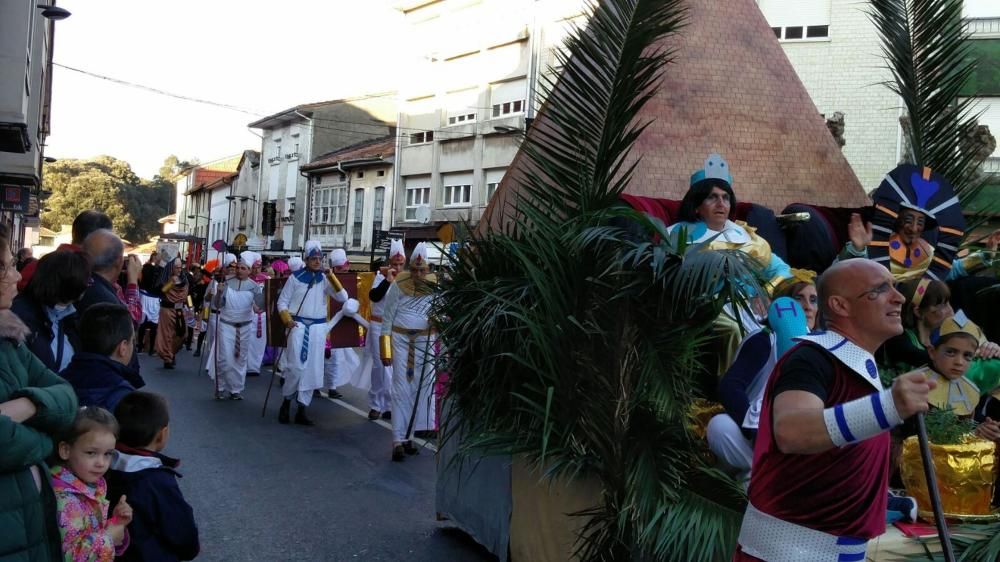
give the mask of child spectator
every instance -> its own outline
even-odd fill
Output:
[[[80,319],[80,352],[75,354],[67,367],[61,374],[74,388],[81,406],[97,406],[113,411],[121,399],[135,389],[129,381],[137,374],[128,366],[134,351],[134,327],[128,309],[122,305],[107,303],[97,303],[88,308]]]
[[[108,518],[107,485],[103,477],[114,458],[118,426],[114,417],[106,410],[96,407],[83,407],[78,412],[71,431],[58,444],[58,456],[61,463],[51,468],[53,490],[56,498],[59,528],[62,541],[63,559],[67,562],[110,562],[127,549],[129,541],[127,526],[132,518],[132,511],[124,495],[117,500],[113,517]]]
[[[133,506],[134,516],[130,526],[131,546],[120,561],[165,561],[192,560],[199,553],[200,545],[192,508],[185,500],[177,482],[179,461],[161,453],[169,438],[169,415],[166,401],[161,395],[145,392],[132,392],[120,401],[115,412],[121,427],[120,438],[117,445],[118,455],[109,474],[111,497],[127,496]]]

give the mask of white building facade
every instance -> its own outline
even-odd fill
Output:
[[[844,153],[865,189],[870,191],[876,188],[884,175],[900,161],[903,148],[899,118],[903,110],[898,97],[880,83],[892,79],[881,53],[881,44],[876,30],[869,17],[866,4],[851,0],[758,0],[759,5],[801,80],[821,113],[829,115],[839,111],[845,114]],[[965,14],[976,41],[1000,37],[1000,2],[993,0],[966,0]],[[979,122],[989,125],[994,134],[1000,134],[1000,92],[977,93],[984,114]]]
[[[397,150],[394,224],[408,233],[408,239],[429,239],[439,223],[464,221],[477,222],[518,149],[522,135],[542,101],[537,93],[539,77],[553,61],[553,50],[562,44],[571,23],[582,17],[584,2],[576,0],[484,0],[478,3],[459,0],[412,0],[396,2],[394,7],[404,14],[415,60],[413,73],[400,90],[399,136]]]

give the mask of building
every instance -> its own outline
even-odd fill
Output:
[[[300,172],[300,167],[314,159],[316,155],[326,154],[360,142],[395,134],[395,124],[397,109],[395,91],[296,106],[252,122],[249,127],[261,130],[262,136],[260,181],[257,197],[261,210],[261,219],[266,214],[275,216],[273,233],[270,225],[262,225],[261,234],[266,253],[272,252],[280,254],[301,250],[304,245],[307,224],[306,213],[309,186],[305,177]]]
[[[537,94],[539,78],[554,61],[554,51],[562,44],[571,23],[582,18],[584,2],[577,0],[484,0],[476,3],[462,0],[407,0],[395,2],[394,7],[405,15],[409,40],[419,62],[411,80],[401,86],[395,193],[393,202],[395,227],[406,232],[408,240],[434,239],[437,226],[446,222],[466,221],[476,224],[518,150],[521,137],[542,102]]]
[[[210,244],[219,238],[212,238],[212,234],[225,234],[225,230],[228,226],[228,218],[221,218],[227,212],[217,211],[213,222],[212,210],[213,204],[213,194],[221,186],[220,180],[227,179],[231,183],[238,175],[238,169],[244,154],[240,154],[206,163],[192,166],[182,171],[176,181],[176,223],[177,231],[171,235],[182,241],[191,239],[185,250],[189,260],[206,260],[206,243]],[[218,226],[224,223],[226,227]]]
[[[827,115],[839,111],[845,114],[844,153],[865,189],[870,191],[877,187],[885,173],[901,161],[903,146],[899,118],[903,110],[897,96],[880,83],[892,79],[881,55],[881,42],[867,12],[856,0],[758,0],[760,8],[785,52],[820,112]],[[1000,3],[993,0],[965,0],[965,15],[972,33],[973,50],[980,58],[980,70],[967,95],[981,98],[980,109],[985,111],[979,123],[988,124],[995,135],[1000,134]],[[1000,171],[1000,160],[993,158],[987,164]]]
[[[372,255],[376,232],[390,230],[392,214],[392,194],[394,190],[394,162],[396,137],[392,135],[365,141],[322,155],[300,168],[307,175],[310,190],[306,230],[310,238],[320,241],[325,248],[345,248],[351,255],[368,258]]]
[[[45,140],[50,131],[50,114],[52,79],[52,60],[54,44],[54,21],[68,17],[70,12],[56,6],[55,0],[44,3],[34,0],[1,0],[0,5],[0,73],[4,78],[0,83],[0,189],[3,195],[0,199],[0,221],[11,229],[12,248],[26,246],[25,227],[33,228],[37,236],[39,200]]]

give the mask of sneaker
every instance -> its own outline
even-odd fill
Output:
[[[899,521],[916,522],[918,513],[917,501],[912,497],[904,496],[897,496],[890,494],[888,498],[888,503],[886,521],[890,524]]]
[[[230,394],[229,399],[232,400],[236,401],[243,400],[243,396],[239,392],[235,392]]]
[[[225,395],[224,391],[217,391],[215,394],[215,399],[218,400],[223,400],[225,399]]]
[[[330,388],[327,393],[327,397],[331,399],[342,399],[343,395],[335,390],[335,389]]]
[[[384,420],[391,420],[392,416],[391,411],[386,411],[382,413],[381,418]]]
[[[419,455],[419,449],[410,441],[406,441],[401,446],[404,452],[408,455]]]
[[[395,462],[401,462],[405,460],[405,453],[403,445],[395,445],[392,452],[391,460]]]

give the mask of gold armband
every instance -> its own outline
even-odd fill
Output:
[[[210,311],[209,307],[206,306],[202,308],[201,314],[202,320],[208,321],[207,320],[209,319],[210,315]]]
[[[380,357],[384,360],[391,360],[392,356],[391,335],[381,335],[379,341],[379,345]]]
[[[339,279],[336,275],[331,272],[327,272],[326,274],[328,282],[332,285],[336,292],[339,292],[344,289]]]
[[[286,327],[290,326],[293,322],[292,317],[288,310],[279,310],[278,315],[282,322]]]
[[[164,284],[161,290],[164,294],[169,292],[174,286],[174,285],[173,281],[168,281],[168,282]]]

